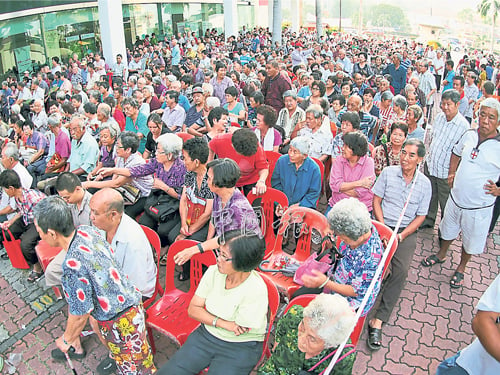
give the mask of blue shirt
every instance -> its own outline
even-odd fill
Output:
[[[295,164],[291,162],[288,155],[283,155],[277,160],[271,180],[272,187],[283,192],[288,197],[289,205],[299,203],[300,207],[316,208],[316,204],[321,192],[321,175],[319,167],[316,162],[309,157],[305,159],[303,164],[297,169]]]
[[[172,46],[171,57],[171,65],[175,66],[180,64],[180,60],[181,58],[180,53],[180,49],[178,45],[177,45],[173,47]]]
[[[81,167],[87,174],[95,168],[98,158],[99,152],[99,148],[97,143],[90,133],[85,132],[79,142],[74,138],[71,143],[71,153],[68,162],[70,165],[70,171],[73,171]]]
[[[445,78],[445,80],[449,83],[443,87],[443,92],[445,91],[453,88],[453,80],[455,76],[455,71],[453,70],[450,71],[449,70]]]
[[[144,136],[141,138],[138,150],[141,154],[144,152],[146,143],[147,136],[149,132],[149,128],[147,126],[147,117],[143,113],[139,112],[135,124],[130,117],[126,117],[125,131],[131,131],[135,133],[140,133]]]
[[[395,64],[390,64],[384,69],[383,74],[390,74],[393,79],[392,83],[392,87],[394,88],[395,95],[400,94],[400,93],[404,88],[406,84],[406,77],[407,71],[401,64],[397,70],[394,65]]]

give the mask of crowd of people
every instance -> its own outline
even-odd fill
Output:
[[[415,250],[417,231],[438,226],[439,252],[420,261],[425,268],[445,262],[450,243],[462,234],[462,258],[449,283],[451,288],[463,288],[467,262],[482,253],[499,216],[500,177],[500,62],[492,55],[472,50],[455,62],[449,52],[407,40],[366,38],[345,34],[321,36],[305,31],[297,33],[284,29],[282,45],[273,42],[268,29],[244,30],[226,40],[214,30],[158,40],[155,35],[140,38],[114,61],[105,61],[99,52],[71,56],[66,62],[55,56],[37,72],[24,72],[22,77],[7,76],[0,90],[2,143],[0,225],[21,241],[21,251],[32,268],[27,281],[35,282],[44,275],[34,249],[40,240],[63,249],[44,272],[47,285],[62,285],[69,305],[68,324],[51,356],[64,361],[66,353],[79,360],[87,355],[78,335],[88,321],[111,354],[97,369],[98,373],[148,374],[157,372],[146,336],[143,302],[153,295],[158,269],[141,224],[154,229],[161,239],[163,265],[170,245],[184,238],[199,242],[175,255],[174,261],[183,268],[177,276],[181,282],[190,278],[190,259],[196,254],[215,250],[218,264],[207,269],[189,306],[188,314],[202,324],[158,373],[195,374],[209,366],[209,373],[249,374],[261,356],[267,321],[267,295],[265,285],[255,269],[263,259],[266,246],[258,216],[246,197],[251,192],[261,196],[271,187],[285,193],[291,206],[316,209],[323,194],[329,203],[320,212],[327,216],[332,235],[339,239],[342,258],[337,268],[304,276],[300,294],[320,294],[307,308],[294,307],[278,321],[273,355],[257,369],[258,374],[320,374],[330,362],[323,360],[337,348],[355,324],[353,312],[359,308],[372,280],[375,285],[362,314],[367,315],[378,298],[379,302],[367,324],[369,349],[378,350],[383,346],[383,324],[388,322],[404,286]],[[488,356],[490,365],[498,367],[499,356],[498,304],[483,302],[477,307],[490,317],[474,320],[478,342],[440,367],[470,370],[473,353]],[[372,219],[396,230],[397,248],[388,278],[373,280],[385,249]],[[335,374],[351,374],[356,353],[347,349],[336,367]],[[499,299],[498,287],[483,298]],[[275,209],[278,220],[286,207]],[[281,156],[272,162],[270,154]]]

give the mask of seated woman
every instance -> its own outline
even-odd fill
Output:
[[[152,178],[154,174],[152,189],[159,189],[174,198],[179,199],[183,186],[186,169],[180,157],[182,146],[182,139],[174,134],[164,134],[157,139],[158,144],[155,158],[146,163],[129,168],[102,168],[99,173],[104,177],[115,174],[122,176],[135,178],[148,176]],[[139,214],[144,211],[144,207],[146,199],[145,196],[132,206],[127,206],[126,211],[128,215],[135,218]],[[171,227],[164,231],[167,233],[171,230]]]
[[[294,134],[296,130],[298,136],[304,136],[311,140],[311,145],[309,156],[320,159],[324,164],[331,153],[333,137],[329,126],[323,126],[323,110],[321,106],[317,105],[310,105],[306,111],[306,119],[304,124],[297,124]],[[293,133],[291,138],[294,138]]]
[[[360,130],[360,118],[358,113],[354,112],[346,111],[341,116],[341,121],[340,132],[334,137],[332,145],[332,163],[338,156],[342,155],[343,145],[344,147],[343,135],[356,130]]]
[[[208,367],[211,374],[237,375],[250,373],[261,357],[267,325],[268,298],[266,285],[255,269],[263,259],[266,243],[256,235],[245,234],[237,230],[224,233],[221,237],[220,247],[217,253],[217,264],[208,268],[201,280],[188,308],[188,313],[190,317],[202,323],[188,338],[186,342],[156,374],[193,375]]]
[[[208,122],[210,126],[210,130],[205,134],[203,135],[208,143],[214,138],[219,135],[225,134],[228,129],[228,114],[227,110],[221,107],[215,107],[209,112],[208,117]]]
[[[320,100],[325,97],[326,89],[325,83],[316,80],[312,82],[311,89],[311,95],[301,102],[300,107],[304,110],[306,110],[309,106],[314,104],[319,105],[321,105]]]
[[[337,348],[345,339],[356,323],[355,314],[345,298],[338,295],[320,294],[305,307],[298,305],[293,306],[277,323],[275,339],[275,345],[270,358],[257,370],[257,375],[274,375],[321,374],[328,366]],[[351,346],[345,346],[339,361],[334,368],[334,375],[351,375],[357,352]]]
[[[107,124],[99,126],[99,137],[101,146],[99,153],[98,161],[95,169],[90,172],[87,177],[87,180],[93,180],[97,176],[97,172],[102,168],[111,168],[115,166],[116,150],[115,143],[117,134],[115,128]]]
[[[336,270],[330,269],[326,275],[318,271],[313,271],[313,275],[302,275],[304,286],[295,293],[294,297],[301,294],[336,293],[345,296],[353,309],[358,309],[374,276],[383,254],[384,248],[378,233],[371,221],[370,214],[364,205],[354,198],[342,199],[335,205],[328,215],[328,222],[335,236],[341,240],[338,250],[344,256],[339,261]],[[366,315],[374,304],[380,289],[381,277],[380,275],[363,311],[362,316]]]
[[[100,189],[107,187],[116,188],[129,184],[139,189],[140,193],[139,202],[150,194],[154,179],[150,176],[126,176],[115,173],[105,174],[101,171],[117,169],[116,170],[138,167],[146,164],[141,154],[137,152],[139,145],[139,138],[134,132],[125,131],[120,134],[116,143],[116,168],[101,168],[93,180],[89,180],[82,183],[83,187],[93,193]],[[128,215],[134,218],[137,214],[133,215],[134,211],[129,212],[128,210],[133,210],[137,202],[130,205],[126,205],[125,210]],[[105,177],[113,175],[111,179],[105,179]]]
[[[253,129],[264,151],[273,151],[278,152],[280,146],[282,142],[282,138],[281,134],[275,127],[277,117],[276,110],[270,106],[266,105],[261,105],[256,111],[256,127]]]
[[[165,126],[163,126],[163,122],[159,114],[155,113],[151,113],[148,118],[147,123],[148,128],[150,131],[146,138],[145,150],[143,153],[143,159],[155,158],[156,154],[157,142],[158,137],[166,133],[171,131]]]
[[[275,189],[282,191],[288,197],[289,205],[292,206],[296,205],[315,209],[321,192],[321,173],[319,167],[314,160],[308,157],[310,147],[310,143],[308,139],[304,137],[295,137],[290,143],[290,147],[288,151],[288,155],[281,156],[276,163],[271,180],[271,186]]]
[[[248,235],[253,234],[261,235],[260,227],[258,219],[252,207],[244,195],[235,186],[240,176],[240,171],[238,165],[231,159],[226,158],[214,160],[208,163],[207,181],[210,189],[214,194],[214,198],[212,216],[208,230],[207,241],[188,248],[179,253],[174,257],[174,261],[179,265],[183,265],[195,254],[209,250],[213,250],[217,248],[220,241],[220,237],[226,232],[232,230],[237,230]]]
[[[400,154],[408,132],[408,126],[404,123],[400,122],[396,122],[391,125],[389,136],[389,142],[381,144],[374,149],[374,167],[376,176],[379,176],[385,166],[400,165]]]
[[[182,152],[187,172],[179,206],[180,221],[172,229],[168,234],[168,242],[171,243],[178,240],[185,239],[190,239],[203,242],[207,239],[210,218],[212,213],[214,196],[208,185],[207,163],[209,151],[207,142],[203,138],[197,137],[188,140],[184,143]],[[189,261],[183,265],[183,272],[179,273],[179,280],[182,281],[189,279]]]
[[[226,103],[223,108],[227,110],[229,114],[229,119],[231,126],[243,127],[245,123],[247,117],[247,113],[242,103],[237,101],[239,95],[237,90],[235,86],[231,86],[225,89],[225,93]]]
[[[336,158],[332,165],[330,177],[330,184],[332,195],[329,201],[325,214],[327,214],[336,203],[345,198],[354,197],[358,199],[365,204],[369,211],[372,211],[372,206],[373,194],[371,188],[375,180],[374,165],[373,159],[367,155],[368,149],[368,142],[366,136],[359,131],[346,133],[343,137],[344,142],[342,155]]]

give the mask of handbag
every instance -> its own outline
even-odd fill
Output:
[[[132,205],[136,203],[139,199],[141,196],[141,192],[139,188],[134,186],[130,184],[126,184],[115,189],[122,195],[122,196],[124,200],[124,205]]]
[[[56,170],[49,172],[48,171],[48,169],[60,163],[62,159],[62,158],[58,153],[54,153],[50,159],[47,163],[45,173],[56,173],[62,172],[65,170],[66,166],[67,165],[64,165]]]
[[[12,265],[12,267],[20,269],[29,269],[30,267],[27,262],[22,252],[21,247],[21,239],[15,239],[10,230],[8,229],[6,230],[2,229],[3,236],[4,240],[3,241],[3,245],[6,250]],[[6,231],[10,235],[10,240],[7,239]]]
[[[172,197],[166,193],[162,190],[158,189],[154,189],[147,198],[145,204],[145,213],[149,216],[154,219],[158,222],[165,222],[176,213],[179,209],[179,200]]]

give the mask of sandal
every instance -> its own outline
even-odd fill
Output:
[[[160,261],[160,265],[165,266],[167,263],[167,253],[165,254],[162,256],[161,255]]]
[[[189,280],[190,276],[190,275],[182,271],[178,274],[178,280],[181,281],[185,281]]]
[[[116,361],[108,356],[108,357],[103,360],[98,366],[96,370],[98,374],[102,375],[106,375],[115,374],[117,370],[117,368]]]
[[[450,281],[450,287],[456,289],[458,289],[462,287],[463,286],[464,274],[460,272],[456,271],[455,272]]]
[[[382,344],[381,342],[382,336],[382,329],[375,328],[371,327],[368,323],[368,333],[369,335],[367,339],[367,344],[369,348],[373,351],[377,351],[381,348]]]
[[[440,264],[445,262],[445,259],[442,260],[437,257],[438,256],[434,254],[422,260],[421,263],[424,267],[430,267],[436,264]]]
[[[82,353],[76,353],[74,348],[72,347],[68,350],[68,354],[71,359],[75,359],[79,360],[85,358],[86,354],[86,350],[82,347]],[[51,357],[55,360],[62,361],[66,361],[66,357],[65,355],[60,349],[56,348],[51,351]]]
[[[27,279],[28,282],[33,283],[35,282],[43,276],[43,271],[39,272],[32,270],[29,275]]]

